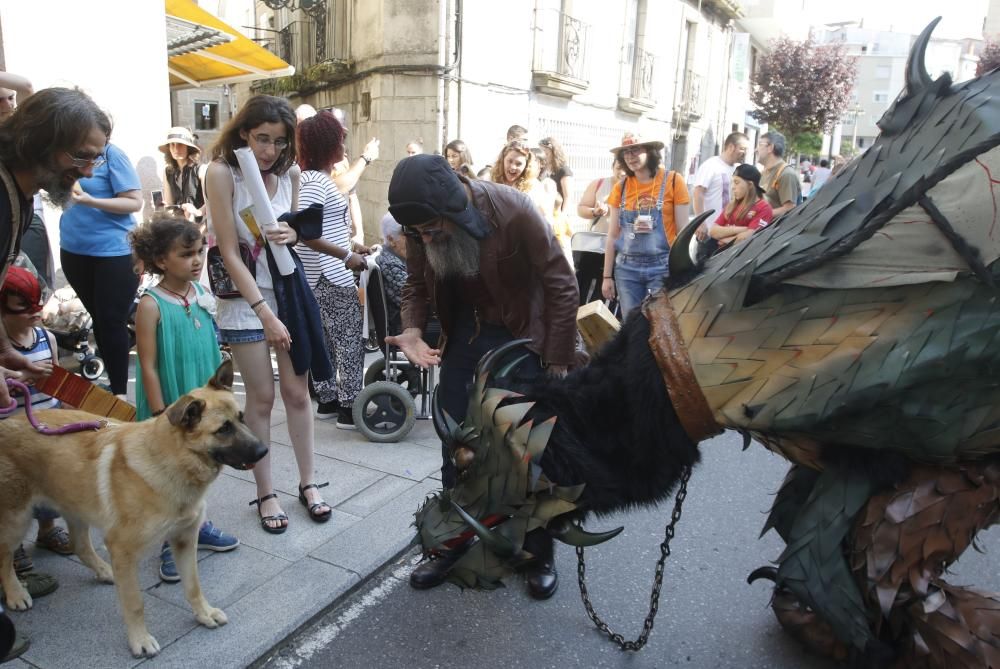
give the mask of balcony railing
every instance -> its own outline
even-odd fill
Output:
[[[278,56],[295,67],[297,71],[301,71],[317,63],[316,23],[310,20],[300,20],[288,24],[280,33]]]
[[[533,66],[535,85],[541,90],[559,95],[571,95],[585,90],[588,84],[588,69],[586,53],[589,25],[565,13],[551,9],[537,9],[535,16],[535,32]]]
[[[682,97],[678,109],[683,119],[689,121],[698,119],[704,114],[705,104],[704,77],[689,69],[684,72],[684,77]]]
[[[633,99],[642,100],[653,100],[653,79],[655,56],[652,54],[642,49],[636,48],[633,66],[630,94]]]

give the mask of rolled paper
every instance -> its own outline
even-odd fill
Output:
[[[260,170],[252,150],[248,147],[243,147],[235,150],[235,155],[239,164],[245,185],[253,203],[253,211],[255,220],[263,233],[277,227],[277,220],[272,208]],[[267,241],[277,266],[281,275],[286,276],[291,275],[295,270],[295,264],[286,246],[278,244],[272,244]]]

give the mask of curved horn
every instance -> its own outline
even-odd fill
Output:
[[[446,411],[441,408],[439,400],[439,387],[435,387],[432,399],[432,415],[433,423],[436,433],[443,443],[450,444],[454,439],[453,434],[458,425]]]
[[[748,584],[751,584],[760,578],[764,578],[773,582],[777,583],[777,569],[772,566],[763,566],[751,572],[747,579]]]
[[[708,210],[695,217],[677,236],[670,250],[668,259],[669,275],[676,276],[697,268],[690,254],[690,242],[697,229],[715,210]]]
[[[507,538],[503,536],[492,532],[469,514],[459,505],[453,502],[452,506],[459,515],[491,551],[499,557],[506,558],[512,557],[516,553],[513,543]]]
[[[484,372],[492,372],[495,365],[507,352],[517,347],[530,343],[531,339],[525,338],[510,341],[488,352],[479,362],[476,367],[475,376],[477,378]]]
[[[547,532],[555,539],[572,546],[579,547],[588,547],[600,544],[616,537],[625,528],[621,527],[605,532],[597,533],[588,532],[566,519],[559,519],[558,522],[549,522]]]
[[[907,60],[905,72],[905,85],[904,96],[912,94],[928,86],[933,82],[926,68],[925,57],[931,34],[936,26],[941,20],[940,16],[930,22],[916,39]]]

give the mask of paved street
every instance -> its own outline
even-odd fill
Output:
[[[693,475],[672,558],[668,559],[660,611],[648,646],[638,654],[624,654],[598,633],[585,614],[577,588],[575,556],[567,546],[559,549],[560,590],[550,602],[530,601],[521,582],[512,580],[507,588],[492,593],[462,592],[450,585],[427,592],[415,592],[405,583],[415,553],[400,559],[269,658],[266,669],[302,669],[326,667],[405,667],[410,668],[491,667],[625,667],[632,669],[677,666],[692,668],[829,669],[834,664],[806,654],[781,631],[768,606],[770,589],[764,580],[747,586],[746,574],[779,555],[781,543],[773,534],[757,539],[764,517],[785,470],[785,462],[757,445],[742,453],[737,435],[724,435],[703,446],[703,462]],[[625,524],[625,532],[610,543],[587,551],[589,587],[597,612],[628,639],[637,636],[647,609],[652,574],[669,507],[590,523],[591,530]],[[984,556],[970,550],[952,582],[998,588],[996,552]],[[985,549],[1000,549],[1000,533],[985,534]]]
[[[311,522],[296,497],[297,471],[280,400],[272,416],[271,444],[275,485],[290,522],[285,535],[265,534],[248,502],[256,496],[251,472],[226,468],[208,492],[208,515],[218,527],[239,537],[242,545],[230,553],[199,552],[199,571],[207,599],[227,613],[230,623],[214,631],[199,627],[185,600],[181,584],[162,584],[156,574],[158,547],[151,546],[139,569],[148,626],[164,650],[153,660],[136,660],[129,653],[114,588],[99,583],[75,556],[61,557],[26,545],[39,571],[57,576],[61,587],[53,594],[37,599],[29,612],[10,614],[19,630],[32,640],[28,653],[3,668],[80,669],[126,669],[134,667],[216,667],[223,669],[246,667],[405,549],[412,539],[412,513],[430,490],[439,487],[440,447],[429,421],[419,421],[404,442],[388,445],[369,443],[359,432],[338,430],[332,422],[315,422],[315,481],[331,481],[322,493],[333,509],[332,519],[323,525]],[[242,402],[243,385],[238,375],[233,389]],[[98,552],[107,557],[98,532],[93,533]]]
[[[807,655],[781,632],[768,606],[770,590],[766,582],[746,585],[746,574],[778,556],[782,544],[773,534],[756,538],[787,464],[757,445],[742,453],[738,435],[725,434],[703,445],[703,461],[694,472],[666,574],[660,611],[648,646],[638,654],[624,654],[598,634],[584,612],[577,589],[575,556],[569,547],[559,546],[560,591],[548,603],[531,601],[518,579],[497,592],[462,592],[450,585],[427,592],[412,591],[405,582],[417,553],[406,549],[413,536],[412,514],[427,494],[438,487],[439,446],[428,421],[420,421],[404,443],[380,445],[326,423],[317,423],[317,481],[331,480],[325,496],[334,508],[333,520],[323,526],[310,523],[293,495],[296,477],[282,411],[275,410],[272,429],[276,482],[292,524],[284,536],[263,534],[246,502],[254,496],[251,474],[227,470],[209,491],[209,515],[220,527],[241,537],[242,547],[230,554],[201,553],[200,570],[208,598],[228,613],[230,624],[214,632],[197,626],[178,585],[160,584],[155,574],[157,561],[151,553],[142,563],[140,573],[150,629],[164,648],[158,659],[134,660],[128,652],[113,588],[99,584],[77,560],[34,551],[37,567],[60,578],[60,590],[39,600],[30,612],[12,614],[17,625],[33,642],[26,656],[5,666],[24,668],[243,667],[251,664],[269,669],[345,668],[554,667],[657,667],[789,669],[803,667],[828,669],[834,665]],[[652,576],[670,506],[589,522],[590,530],[626,526],[619,538],[587,552],[589,587],[597,612],[629,639],[636,637],[647,610]],[[969,550],[950,582],[1000,590],[996,553],[1000,548],[1000,534],[996,529],[981,536],[985,555]]]

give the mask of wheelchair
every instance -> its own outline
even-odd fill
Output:
[[[436,383],[434,366],[424,370],[409,362],[398,349],[385,341],[386,334],[398,334],[390,324],[398,319],[390,318],[390,306],[386,297],[377,254],[369,262],[368,278],[365,287],[365,304],[372,341],[377,341],[382,357],[371,364],[365,372],[363,389],[354,402],[352,411],[356,427],[369,441],[381,443],[397,442],[405,438],[419,419],[429,419],[431,415],[431,400]],[[434,320],[429,322],[424,332],[424,340],[431,346],[436,346],[440,330],[439,324]]]

